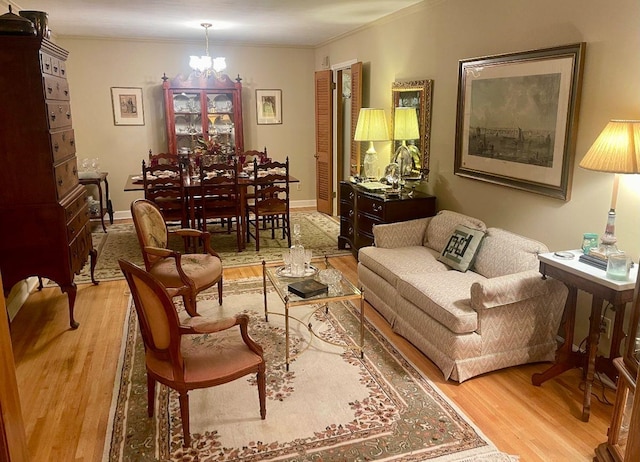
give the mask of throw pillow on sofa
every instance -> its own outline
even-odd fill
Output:
[[[481,242],[485,234],[484,230],[473,229],[463,225],[458,225],[450,236],[442,252],[437,259],[457,271],[465,272],[470,268],[474,260]]]

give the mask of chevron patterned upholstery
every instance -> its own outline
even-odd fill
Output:
[[[489,228],[478,219],[450,211],[441,211],[434,217],[374,227],[375,246],[361,248],[359,252],[358,278],[368,302],[382,314],[396,332],[409,340],[440,368],[445,377],[461,382],[477,375],[503,368],[533,362],[554,360],[557,345],[556,337],[568,291],[564,284],[552,279],[543,280],[538,270],[538,254],[549,251],[544,244],[499,228]],[[450,234],[459,224],[486,232],[472,267],[465,273],[451,269],[437,259]]]

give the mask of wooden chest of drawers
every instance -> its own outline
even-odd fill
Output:
[[[371,193],[350,182],[343,181],[340,185],[340,234],[338,240],[338,246],[342,249],[349,248],[357,258],[357,252],[361,247],[373,245],[373,225],[382,224],[432,216],[436,214],[436,197],[415,191],[411,196],[406,194],[393,198],[385,198],[384,195]]]
[[[2,189],[0,196],[0,267],[6,296],[15,283],[30,276],[39,276],[54,280],[69,297],[71,328],[77,327],[73,312],[76,292],[74,275],[81,271],[90,255],[92,278],[96,262],[96,253],[92,246],[88,205],[85,188],[79,184],[75,142],[72,121],[69,86],[66,77],[66,51],[46,39],[28,36],[0,36],[0,88],[5,89],[0,108],[0,153],[2,160],[0,171],[0,182]]]

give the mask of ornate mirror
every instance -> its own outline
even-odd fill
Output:
[[[426,177],[429,171],[429,158],[432,100],[433,80],[416,80],[414,81],[392,82],[392,105],[391,112],[392,136],[395,132],[396,108],[405,107],[415,108],[418,122],[419,133],[417,138],[404,140],[394,137],[392,159],[396,150],[405,142],[409,149],[413,158],[413,173],[417,176]]]

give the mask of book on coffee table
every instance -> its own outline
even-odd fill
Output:
[[[313,279],[308,279],[288,284],[288,290],[293,293],[303,298],[307,298],[315,296],[323,293],[328,291],[328,286]]]

